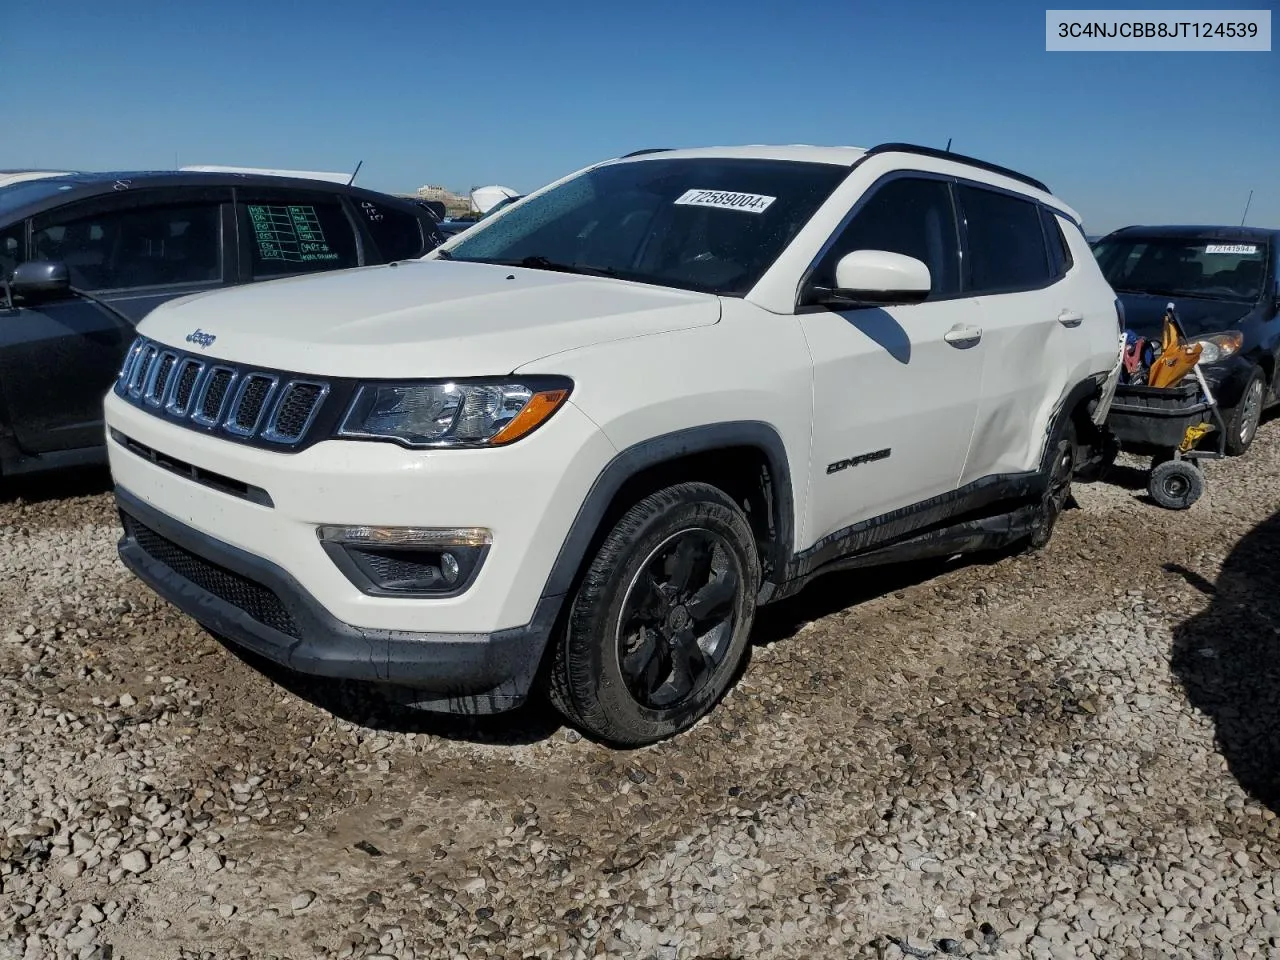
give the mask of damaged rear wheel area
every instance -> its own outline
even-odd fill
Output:
[[[1042,550],[1050,540],[1059,517],[1070,499],[1073,478],[1077,471],[1078,446],[1076,429],[1073,423],[1068,422],[1066,428],[1057,436],[1050,461],[1046,486],[1041,498],[1036,516],[1032,522],[1028,543],[1032,550]]]

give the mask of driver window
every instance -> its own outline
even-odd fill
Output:
[[[815,271],[813,282],[820,286],[833,286],[835,265],[841,257],[856,250],[871,249],[896,253],[919,259],[929,268],[931,279],[930,300],[956,294],[959,290],[959,254],[956,226],[949,187],[944,181],[922,178],[900,177],[891,180],[875,190],[844,229]]]

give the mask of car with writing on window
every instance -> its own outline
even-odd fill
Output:
[[[277,176],[182,171],[56,174],[0,186],[0,476],[105,461],[101,403],[135,334],[136,324],[163,302],[245,284],[420,257],[442,242],[436,213],[425,204],[343,184]]]
[[[787,597],[828,571],[1048,542],[1079,465],[1093,456],[1121,366],[1119,312],[1071,208],[1035,179],[983,161],[902,143],[872,148],[761,146],[642,152],[591,166],[523,198],[418,260],[230,291],[164,306],[149,315],[105,405],[125,564],[160,594],[223,637],[298,671],[379,682],[414,707],[472,713],[508,710],[543,691],[573,724],[611,744],[646,744],[689,728],[726,692],[743,661],[757,605]]]
[[[1094,244],[1093,251],[1103,272],[1122,302],[1127,329],[1140,337],[1159,338],[1167,305],[1172,302],[1188,339],[1201,345],[1200,361],[1210,387],[1221,406],[1227,429],[1226,452],[1241,456],[1253,442],[1263,412],[1280,398],[1280,230],[1237,226],[1128,226],[1106,235]]]

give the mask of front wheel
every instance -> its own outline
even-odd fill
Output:
[[[549,677],[550,700],[569,721],[607,743],[629,746],[648,745],[688,729],[712,708],[728,688],[743,657],[753,622],[761,570],[749,522],[733,500],[713,485],[684,482],[644,498],[623,515],[600,546],[573,601],[567,628],[555,647]]]
[[[1246,452],[1253,442],[1263,413],[1266,389],[1265,378],[1262,370],[1255,366],[1252,370],[1239,401],[1227,419],[1227,430],[1225,440],[1225,452],[1231,456],[1239,456]]]

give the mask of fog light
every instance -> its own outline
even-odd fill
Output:
[[[445,580],[451,585],[456,583],[460,573],[460,569],[458,561],[452,553],[445,552],[441,557],[441,570]]]
[[[490,531],[483,528],[427,528],[348,526],[321,526],[316,531],[325,551],[349,580],[363,592],[374,595],[452,596],[465,590],[474,578],[486,554],[492,539]]]

